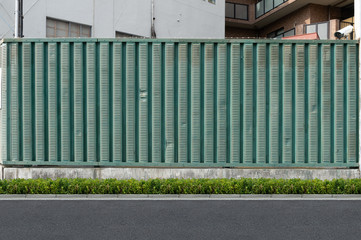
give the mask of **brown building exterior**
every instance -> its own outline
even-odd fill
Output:
[[[335,39],[334,34],[339,29],[348,25],[353,24],[353,0],[260,0],[226,0],[226,18],[225,22],[226,26],[226,38],[279,38],[310,33],[317,32],[321,39]]]

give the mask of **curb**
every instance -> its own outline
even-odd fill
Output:
[[[187,201],[192,200],[288,200],[356,200],[361,200],[361,194],[349,195],[341,195],[333,194],[335,195],[326,194],[322,195],[318,194],[310,195],[306,194],[304,195],[300,194],[288,195],[276,195],[270,194],[266,195],[246,195],[248,194],[240,195],[216,195],[214,194],[210,195],[206,194],[202,195],[179,195],[175,194],[163,195],[149,194],[151,195],[141,194],[134,194],[136,195],[128,194],[111,194],[107,195],[95,194],[76,194],[72,195],[60,194],[28,194],[30,195],[20,194],[8,195],[0,195],[0,201],[3,200],[178,200],[182,201],[183,200]]]

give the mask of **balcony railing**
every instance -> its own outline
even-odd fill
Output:
[[[287,0],[260,0],[256,5],[256,18],[258,18],[262,16],[275,8],[279,6],[285,2],[289,1]]]
[[[225,15],[228,19],[229,18],[244,20],[248,20],[248,5],[242,4],[238,4],[226,2],[226,9]]]

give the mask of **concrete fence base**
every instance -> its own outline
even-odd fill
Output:
[[[314,179],[329,180],[342,178],[347,179],[352,179],[361,178],[359,169],[239,169],[235,168],[230,169],[220,168],[71,168],[49,167],[15,167],[1,166],[1,179],[18,179],[16,178],[28,179],[49,178],[53,179],[62,178],[80,178],[103,179],[111,178],[120,179],[134,179],[143,180],[154,178],[166,179],[171,178],[183,179],[196,178],[277,178],[289,179],[293,178],[308,179]]]

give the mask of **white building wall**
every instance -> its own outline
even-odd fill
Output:
[[[155,0],[155,11],[156,19],[155,24],[157,37],[162,38],[172,37],[177,38],[224,38],[225,34],[225,1],[216,0],[216,4],[209,3],[208,0]]]
[[[10,38],[14,36],[14,13],[15,5],[14,1],[9,0],[5,0],[0,2],[0,37],[3,38],[5,37]]]
[[[23,32],[25,37],[46,37],[46,24],[47,2],[56,2],[53,0],[48,1],[44,0],[39,0],[38,2],[35,0],[24,0],[24,27]],[[15,2],[16,1],[12,0],[11,2]]]
[[[114,25],[115,31],[117,31],[139,36],[151,37],[151,18],[152,20],[151,11],[151,0],[115,0],[114,13]],[[168,1],[174,1],[170,0]]]
[[[94,2],[93,12],[94,10],[93,18],[94,16],[93,24],[91,24],[93,27],[93,32],[92,36],[97,37],[107,38],[111,38],[115,36],[114,25],[114,1],[104,0],[98,0]]]
[[[48,17],[92,26],[92,37],[103,38],[110,38],[115,37],[115,32],[117,31],[134,35],[149,37],[151,36],[152,9],[151,4],[151,0],[83,0],[79,1],[73,0],[24,0],[24,36],[28,38],[42,38],[46,37],[46,17]],[[155,27],[157,38],[224,38],[225,30],[225,0],[216,0],[216,4],[209,3],[208,0],[154,0],[155,10]],[[14,31],[14,18],[15,0],[4,0],[0,2],[0,34],[1,38],[9,38],[13,37]]]
[[[106,1],[80,0],[39,0],[45,2],[46,2],[46,8],[44,12],[37,11],[38,14],[42,16],[42,18],[50,17],[52,18],[74,22],[93,26],[94,18],[93,19],[94,4],[98,2],[106,3],[111,1],[104,0]],[[103,16],[105,19],[109,17],[108,13]],[[31,21],[31,19],[25,19],[24,19]]]

